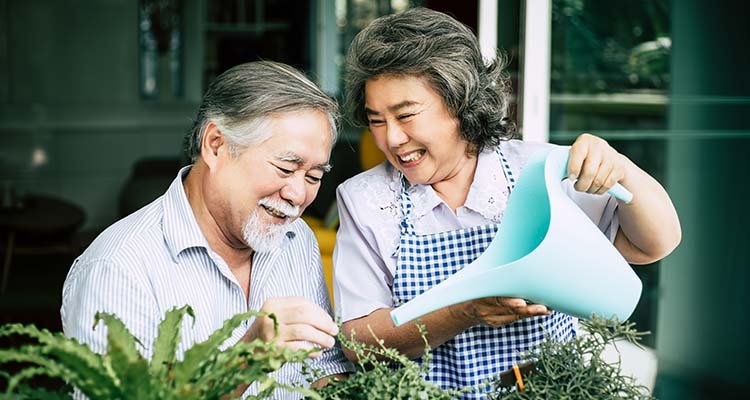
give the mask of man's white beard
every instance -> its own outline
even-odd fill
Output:
[[[290,224],[291,218],[298,216],[299,211],[299,207],[290,205],[285,202],[281,202],[268,198],[264,198],[259,201],[259,204],[246,220],[243,227],[243,238],[248,246],[257,252],[267,252],[279,247],[281,244]],[[279,211],[290,217],[285,223],[281,224],[268,223],[263,221],[260,213],[266,210],[261,210],[262,206],[269,207]]]

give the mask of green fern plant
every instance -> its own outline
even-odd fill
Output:
[[[77,388],[90,399],[217,399],[230,397],[240,384],[260,382],[260,392],[252,398],[259,399],[268,397],[279,384],[267,375],[287,362],[303,362],[310,352],[282,349],[261,341],[241,342],[222,351],[220,346],[244,320],[261,314],[251,311],[233,316],[206,340],[188,349],[181,360],[176,359],[182,321],[186,314],[194,319],[194,313],[189,306],[169,310],[159,326],[151,360],[144,359],[135,347],[139,342],[116,316],[105,313],[96,313],[95,325],[101,321],[107,326],[107,352],[103,355],[97,354],[76,340],[29,325],[11,324],[0,327],[0,337],[19,335],[32,339],[34,343],[10,349],[0,349],[0,365],[11,363],[22,363],[25,367],[12,377],[5,373],[7,384],[5,398],[29,398],[28,387],[19,395],[13,394],[20,384],[35,376],[58,378]],[[35,397],[58,398],[54,393],[43,394],[40,389],[32,389]],[[288,388],[302,393],[312,398],[320,398],[313,392],[303,388]],[[275,316],[269,315],[277,326]]]

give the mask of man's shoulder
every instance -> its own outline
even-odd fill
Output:
[[[79,263],[96,260],[106,260],[116,264],[122,258],[131,258],[141,253],[153,252],[153,246],[162,247],[164,242],[161,226],[163,214],[162,196],[158,199],[109,226],[94,240],[78,259]]]

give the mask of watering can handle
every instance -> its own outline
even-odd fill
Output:
[[[617,199],[627,204],[631,202],[633,198],[633,194],[623,186],[619,183],[615,183],[608,191],[608,193]],[[565,161],[563,164],[565,167],[563,173],[563,175],[567,174],[567,166],[568,162],[569,152],[566,152]]]
[[[619,200],[623,201],[625,204],[629,204],[633,198],[633,194],[629,191],[623,186],[617,183],[609,189],[608,193]]]

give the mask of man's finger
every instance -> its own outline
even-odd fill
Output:
[[[303,350],[307,351],[315,349],[320,347],[312,343],[303,341],[294,341],[292,342],[285,342],[279,345],[281,346],[294,351]],[[319,358],[322,354],[322,350],[316,351],[309,354],[309,358]]]
[[[324,348],[329,348],[335,346],[335,338],[325,332],[319,330],[311,325],[305,324],[292,324],[290,325],[284,325],[280,330],[279,339],[284,342],[304,341],[309,342]]]
[[[263,311],[269,312],[275,314],[279,323],[288,325],[299,324],[305,324],[310,325],[330,335],[335,336],[338,332],[338,327],[327,312],[317,305],[302,297],[288,297],[272,299],[275,301],[264,304]]]

